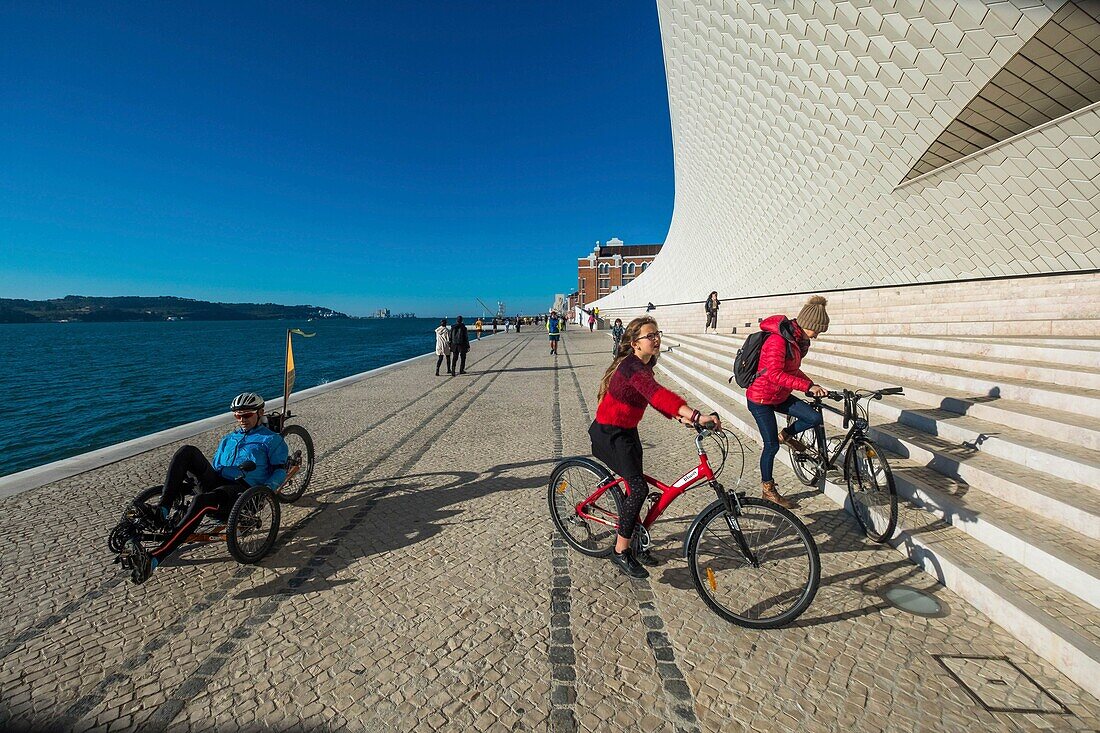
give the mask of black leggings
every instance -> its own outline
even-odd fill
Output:
[[[169,539],[150,554],[160,562],[189,538],[203,516],[219,510],[227,514],[236,500],[249,486],[241,480],[233,481],[223,477],[216,471],[198,448],[189,444],[179,448],[170,463],[160,501],[160,507],[171,507],[179,497],[187,474],[193,475],[196,480],[196,493],[186,514]]]
[[[467,352],[459,352],[451,354],[451,360],[450,362],[451,366],[450,370],[451,372],[460,371],[460,372],[465,371]]]
[[[637,428],[629,429],[593,422],[589,430],[592,443],[593,455],[606,464],[613,471],[625,479],[629,492],[624,498],[619,524],[618,535],[629,540],[637,527],[639,513],[649,493],[649,487],[643,475],[642,462],[642,446]]]
[[[451,372],[450,356],[441,354],[437,356],[436,373],[438,376],[440,367],[443,363],[445,358],[447,360],[448,372]]]

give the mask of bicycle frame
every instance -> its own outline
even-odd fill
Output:
[[[703,482],[708,482],[717,487],[717,483],[706,453],[702,448],[699,443],[699,464],[670,485],[662,482],[648,475],[642,474],[648,485],[662,492],[657,501],[652,505],[641,523],[647,531],[667,508],[680,496],[691,488]],[[588,497],[575,506],[578,517],[614,528],[618,528],[618,523],[585,511],[609,490],[621,485],[625,494],[630,495],[629,485],[622,476],[613,481],[602,485]]]

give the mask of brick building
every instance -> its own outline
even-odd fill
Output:
[[[597,241],[593,251],[586,256],[578,259],[578,271],[577,290],[575,304],[582,307],[591,302],[604,297],[630,282],[643,272],[655,258],[661,248],[661,244],[626,245],[618,237],[609,239],[604,245]]]

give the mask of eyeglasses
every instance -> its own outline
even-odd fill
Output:
[[[250,410],[246,411],[233,411],[234,418],[238,418],[250,416],[258,414],[258,410]]]
[[[652,342],[655,342],[661,339],[663,335],[663,331],[656,331],[649,334],[640,337],[636,340],[648,340]]]

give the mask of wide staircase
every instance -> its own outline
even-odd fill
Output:
[[[802,367],[809,377],[830,389],[903,386],[905,394],[871,403],[872,437],[887,453],[902,502],[894,546],[1100,699],[1100,275],[1071,276],[840,293],[830,299],[831,328],[813,345]],[[720,410],[730,425],[756,437],[757,431],[741,390],[729,380],[734,354],[761,318],[779,312],[794,317],[806,296],[725,302],[719,335],[702,335],[700,327],[669,333],[658,366],[673,380]],[[842,475],[830,473],[823,488],[841,506],[847,495]],[[826,412],[827,431],[841,434],[840,417]],[[670,318],[672,327],[660,320],[667,333],[685,324]],[[781,490],[794,493],[801,487],[787,485]],[[746,467],[758,481],[756,466]]]

